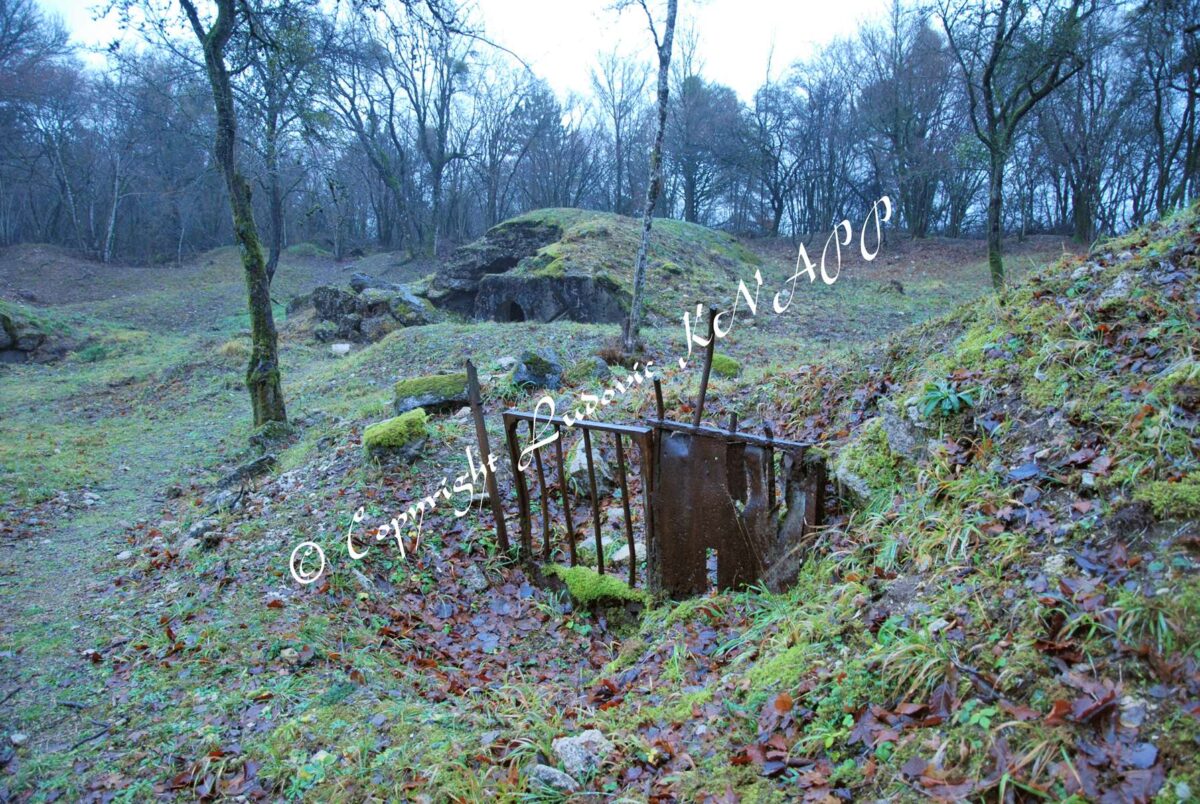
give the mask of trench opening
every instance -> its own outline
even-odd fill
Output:
[[[516,302],[512,300],[506,300],[499,305],[497,309],[496,316],[497,321],[506,323],[526,321],[526,314],[522,307]]]

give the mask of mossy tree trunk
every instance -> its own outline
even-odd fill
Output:
[[[1005,283],[1005,275],[1002,254],[1003,177],[1005,156],[1001,153],[993,153],[990,167],[987,218],[987,246],[989,270],[993,287],[997,293],[1002,293]]]
[[[623,349],[630,354],[636,349],[643,315],[643,300],[649,243],[654,211],[660,197],[663,180],[662,159],[663,143],[668,111],[670,65],[678,0],[667,0],[667,11],[663,34],[660,39],[654,19],[647,4],[650,0],[638,0],[648,19],[650,30],[655,42],[659,66],[657,88],[657,103],[658,119],[650,157],[650,179],[643,213],[641,237],[636,259],[630,310],[623,330]]]
[[[1082,49],[1081,28],[1099,6],[1098,0],[1064,0],[1037,7],[1022,0],[997,0],[988,4],[959,3],[952,0],[939,0],[935,12],[941,19],[951,52],[960,67],[966,90],[970,120],[975,134],[989,154],[989,187],[987,221],[988,261],[993,286],[998,294],[1004,290],[1005,277],[1001,248],[1004,168],[1021,123],[1036,105],[1083,68],[1088,54]]]
[[[239,248],[247,286],[252,339],[252,352],[246,376],[246,383],[250,393],[255,427],[273,421],[287,422],[279,367],[277,337],[270,297],[270,281],[252,208],[250,184],[238,170],[236,159],[236,117],[231,82],[225,60],[225,48],[233,33],[235,21],[235,0],[216,0],[217,16],[210,29],[206,31],[200,19],[193,0],[178,0],[202,47],[215,107],[216,131],[214,154],[223,174],[229,195],[235,239]]]

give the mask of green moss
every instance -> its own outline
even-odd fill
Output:
[[[837,463],[839,468],[861,479],[868,484],[873,496],[892,492],[899,483],[899,463],[889,446],[886,433],[883,428],[882,419],[877,417],[866,423],[859,431],[856,437],[838,454]]]
[[[430,375],[397,381],[394,387],[394,392],[397,399],[429,395],[451,397],[464,394],[467,384],[467,375],[462,372],[452,374]]]
[[[810,646],[806,644],[792,646],[768,659],[761,660],[752,667],[748,675],[751,688],[756,691],[785,691],[799,682],[803,675],[811,670],[812,663]]]
[[[387,420],[370,425],[363,431],[363,445],[368,451],[380,449],[393,449],[401,447],[428,435],[427,416],[423,408],[419,408]]]
[[[713,353],[712,370],[717,376],[731,378],[738,376],[741,370],[740,364],[732,358],[726,355],[719,353]]]
[[[1137,489],[1134,493],[1134,499],[1148,503],[1158,519],[1185,519],[1200,518],[1200,475],[1193,473],[1178,482],[1157,481],[1149,483]]]
[[[290,246],[286,249],[286,253],[290,256],[295,257],[304,257],[311,258],[332,256],[328,251],[313,243],[307,242]]]
[[[543,567],[544,574],[558,578],[563,581],[572,597],[582,604],[589,605],[594,603],[630,601],[649,605],[650,601],[649,597],[645,592],[632,588],[611,574],[602,575],[590,568],[582,566],[568,567],[552,564]]]

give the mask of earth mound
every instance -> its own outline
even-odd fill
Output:
[[[571,320],[582,322],[619,322],[628,311],[632,276],[640,235],[640,221],[612,214],[573,209],[541,209],[493,226],[481,239],[458,249],[431,280],[427,295],[434,304],[470,318],[503,322]],[[675,309],[713,287],[740,276],[740,269],[760,264],[760,258],[741,245],[735,237],[697,225],[662,219],[654,222],[650,244],[647,288],[652,288],[649,309],[675,318]]]

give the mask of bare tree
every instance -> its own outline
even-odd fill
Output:
[[[999,0],[991,4],[962,0],[944,0],[938,12],[964,81],[974,132],[989,154],[989,180],[987,234],[989,268],[994,288],[1001,292],[1005,282],[1002,250],[1003,184],[1005,167],[1021,123],[1037,104],[1081,69],[1086,61],[1080,50],[1082,23],[1095,10],[1095,0]]]
[[[657,98],[658,116],[657,126],[650,156],[650,177],[643,214],[641,237],[635,265],[630,311],[625,324],[623,336],[623,345],[626,352],[633,352],[637,345],[643,310],[643,291],[646,273],[649,243],[653,220],[653,214],[662,186],[662,149],[668,114],[670,66],[678,4],[678,0],[667,0],[666,13],[661,37],[655,18],[648,5],[649,0],[636,0],[646,16],[657,54],[658,66]],[[627,0],[622,7],[632,4]]]
[[[614,50],[600,56],[597,67],[592,70],[591,79],[593,89],[610,126],[613,143],[613,188],[612,211],[623,215],[627,210],[624,194],[627,170],[627,148],[630,130],[642,99],[648,78],[648,72],[642,64],[621,56]]]
[[[235,239],[238,246],[247,283],[252,342],[252,351],[245,381],[250,392],[255,427],[274,421],[287,422],[281,385],[277,337],[270,297],[270,280],[253,212],[250,185],[239,169],[237,154],[237,122],[231,78],[225,59],[226,50],[235,31],[236,17],[235,0],[216,0],[217,14],[210,26],[206,28],[193,0],[178,0],[202,49],[216,114],[215,158],[224,177],[230,201]]]

